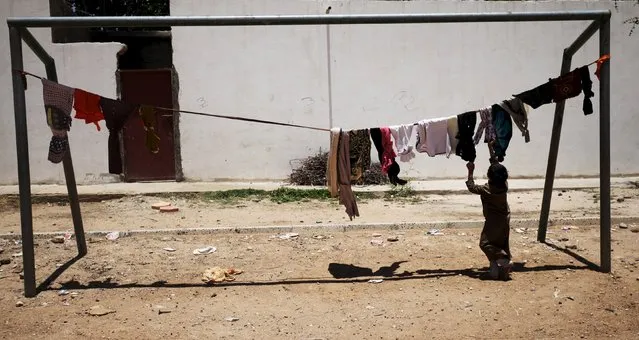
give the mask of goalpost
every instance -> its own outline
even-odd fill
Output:
[[[225,16],[103,17],[14,17],[6,19],[9,27],[11,65],[13,70],[23,70],[23,58],[22,41],[26,44],[45,65],[47,79],[58,82],[55,61],[30,32],[28,28],[77,27],[140,27],[185,26],[264,26],[378,24],[413,24],[436,23],[575,21],[590,21],[589,25],[574,41],[571,45],[564,49],[560,75],[570,72],[572,56],[599,30],[599,55],[610,54],[610,22],[611,12],[607,10],[584,10],[578,11],[471,13],[352,15],[345,15]],[[13,93],[20,202],[21,230],[24,276],[24,293],[26,297],[33,297],[50,283],[46,281],[36,286],[29,155],[25,97],[23,79],[17,72],[13,72]],[[611,272],[610,155],[610,62],[602,64],[600,81],[600,121],[599,126],[600,154],[600,272]],[[565,103],[556,103],[537,240],[545,243]],[[78,251],[78,255],[59,270],[64,269],[87,253],[87,249],[71,154],[68,150],[63,160],[64,171]]]

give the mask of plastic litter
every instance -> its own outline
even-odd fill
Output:
[[[120,233],[117,231],[113,232],[111,232],[106,235],[107,240],[113,241],[117,240],[120,236]]]
[[[210,254],[216,252],[217,248],[212,246],[206,246],[208,247],[199,248],[194,250],[193,253],[193,254],[197,255],[201,255]]]
[[[383,240],[378,239],[374,239],[370,241],[371,245],[378,246],[383,246],[384,243]]]
[[[436,236],[445,235],[440,231],[442,230],[436,229],[432,229],[428,231],[427,230],[427,235],[431,235]]]
[[[294,239],[299,237],[299,234],[297,233],[289,232],[291,233],[287,233],[276,236],[278,238],[283,240]]]

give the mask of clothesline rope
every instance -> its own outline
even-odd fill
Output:
[[[243,121],[257,123],[274,125],[301,128],[313,130],[320,131],[330,132],[330,129],[295,124],[272,121],[251,118],[232,116],[222,115],[210,113],[178,109],[162,107],[158,106],[150,105],[146,105],[144,106],[155,108],[153,109],[161,110],[184,113],[189,114],[219,118],[233,120]],[[19,73],[33,77],[41,80],[45,78],[23,70],[14,70],[14,71]]]
[[[321,131],[330,132],[331,130],[327,128],[322,128],[302,125],[279,122],[242,117],[232,116],[186,110],[162,107],[150,105],[144,105],[155,109],[197,115],[233,120],[250,122],[264,124],[283,126],[300,128]],[[599,69],[600,64],[610,59],[610,55],[607,54],[602,56],[596,60],[586,65],[586,67],[594,64],[598,64],[597,66]],[[47,79],[45,78],[23,70],[18,70],[14,69],[13,71],[25,75],[40,79]],[[418,125],[418,123],[411,123],[414,125]],[[356,131],[360,129],[352,129]]]
[[[598,76],[600,65],[611,58],[609,54],[605,54],[596,60],[584,66],[587,67],[588,67],[594,64],[597,64],[597,69],[595,73],[599,78],[599,74]],[[411,124],[414,126],[418,126],[420,124],[417,122]],[[407,124],[401,124],[404,125],[409,125]]]

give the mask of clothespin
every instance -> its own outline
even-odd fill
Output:
[[[28,85],[26,75],[24,72],[20,72],[21,77],[23,85],[23,89],[26,91],[28,89]]]
[[[611,58],[609,54],[605,54],[607,55],[604,55],[597,60],[595,61],[596,65],[596,69],[595,74],[599,80],[600,78],[601,66],[602,66],[604,62],[605,62]]]
[[[27,83],[26,72],[19,70],[13,69],[13,72],[15,72],[19,74],[20,75],[23,86],[23,90],[27,90],[28,85]]]

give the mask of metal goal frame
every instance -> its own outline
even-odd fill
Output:
[[[47,79],[58,82],[55,61],[31,33],[28,28],[79,27],[144,27],[187,26],[264,26],[319,25],[388,24],[402,24],[495,22],[586,21],[590,23],[571,45],[564,49],[560,74],[569,73],[573,55],[599,30],[599,55],[610,54],[610,22],[611,12],[607,10],[585,10],[580,11],[527,12],[395,14],[366,15],[332,15],[209,16],[117,17],[13,17],[6,19],[9,28],[11,65],[13,70],[23,70],[23,41],[45,65]],[[26,297],[34,297],[51,282],[45,282],[38,287],[36,285],[29,154],[25,97],[23,79],[19,73],[14,72],[12,77],[18,175],[20,199],[21,233],[23,254],[24,282],[24,293]],[[611,272],[610,155],[610,62],[602,65],[599,87],[600,95],[599,142],[600,150],[600,272]],[[565,105],[564,101],[556,103],[538,232],[538,241],[545,242]],[[71,154],[67,152],[63,160],[64,171],[78,251],[77,260],[87,254],[87,249]]]

